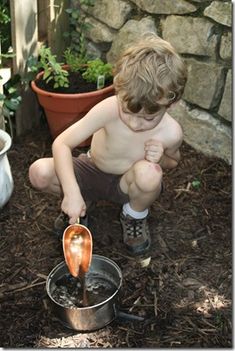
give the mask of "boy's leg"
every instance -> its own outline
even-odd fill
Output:
[[[43,159],[39,159],[32,164],[31,165],[29,169],[29,178],[31,183],[33,187],[42,191],[51,193],[59,195],[61,195],[61,189],[60,184],[55,172],[53,158],[41,158]]]
[[[29,178],[32,186],[39,190],[61,196],[62,192],[60,184],[55,172],[53,158],[43,158],[39,159],[32,164],[29,169]],[[69,225],[68,218],[65,214],[61,212],[55,220],[54,223],[54,232],[58,238],[61,238],[66,227]],[[88,226],[88,216],[83,217],[85,218],[81,218],[81,224]]]
[[[151,239],[150,236],[147,220],[148,209],[153,202],[157,199],[161,191],[162,185],[162,170],[160,166],[149,162],[145,160],[142,160],[135,163],[131,169],[123,175],[120,181],[120,189],[129,196],[130,201],[126,204],[124,204],[122,214],[121,212],[120,219],[122,224],[124,237],[124,241],[129,251],[134,254],[141,254],[149,249]]]
[[[43,158],[39,159],[32,164],[29,169],[29,178],[31,183],[33,187],[44,192],[55,194],[60,196],[62,193],[58,178],[57,178],[54,167],[54,163],[53,158]],[[65,228],[68,226],[68,221],[65,220],[65,215],[62,213],[60,213],[54,222],[54,226],[53,231],[57,237],[61,237]]]

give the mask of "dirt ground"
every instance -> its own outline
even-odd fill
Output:
[[[31,188],[27,174],[29,165],[38,158],[51,155],[51,139],[46,126],[20,138],[15,138],[11,149],[8,154],[15,183],[14,191],[9,203],[0,211],[0,263],[1,267],[0,294],[0,346],[6,348],[130,348],[205,348],[232,347],[232,241],[231,237],[232,183],[231,167],[221,160],[205,157],[184,143],[182,147],[182,160],[178,168],[165,173],[164,180],[165,189],[159,200],[151,208],[150,225],[153,240],[152,247],[152,259],[148,267],[142,269],[135,260],[127,255],[122,244],[122,236],[118,219],[120,207],[110,202],[98,202],[90,213],[91,227],[94,244],[93,252],[110,258],[118,264],[123,273],[123,284],[120,299],[120,310],[145,318],[143,322],[116,319],[106,327],[95,332],[81,333],[65,328],[56,318],[52,310],[45,288],[46,279],[49,273],[63,258],[62,244],[52,233],[53,221],[60,211],[60,201],[55,197],[43,194]]]

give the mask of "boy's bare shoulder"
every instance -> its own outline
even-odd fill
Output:
[[[167,132],[168,137],[171,144],[180,143],[182,143],[181,142],[183,138],[183,131],[181,126],[170,114],[166,113],[164,117],[165,119],[165,129]]]
[[[95,105],[90,111],[94,110],[96,112],[100,110],[100,111],[107,112],[105,111],[109,112],[111,110],[112,112],[114,108],[116,112],[117,110],[118,112],[118,105],[117,98],[114,94],[113,96],[108,97],[102,100]]]
[[[100,102],[100,104],[107,107],[108,108],[113,108],[118,109],[118,101],[116,95],[112,95],[112,96],[106,98]]]
[[[104,126],[103,125],[108,123],[109,122],[117,119],[119,110],[118,109],[118,105],[116,96],[115,95],[104,99],[95,105],[87,114],[84,119],[85,119],[90,122],[98,119],[99,123],[98,124],[100,128]]]
[[[116,95],[114,95],[105,99],[100,102],[95,106],[96,108],[94,109],[96,113],[99,112],[100,112],[104,115],[106,115],[110,117],[108,118],[113,118],[118,116],[119,109],[118,107],[118,103]]]
[[[177,132],[181,132],[182,134],[182,128],[181,126],[176,119],[175,119],[167,112],[166,112],[164,117],[165,117],[166,124],[169,129],[174,131]]]

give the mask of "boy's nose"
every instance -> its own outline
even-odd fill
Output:
[[[141,129],[141,124],[139,120],[137,119],[132,119],[130,125],[133,130],[137,130]]]

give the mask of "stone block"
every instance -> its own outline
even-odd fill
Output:
[[[206,56],[215,56],[216,48],[218,40],[218,36],[214,32],[215,25],[208,20],[204,18],[198,18],[190,16],[176,16],[173,15],[165,17],[167,18],[161,21],[163,38],[171,43],[179,53],[184,54],[190,54]]]
[[[169,113],[172,117],[176,119],[182,127],[184,134],[184,140],[190,145],[197,150],[208,156],[220,158],[224,160],[230,165],[232,161],[232,137],[231,128],[223,124],[218,120],[214,118],[211,114],[199,109],[190,109],[188,105],[182,100],[173,107],[169,109]]]
[[[218,114],[219,112],[219,115],[226,119],[228,121],[232,121],[232,72],[230,69],[227,74],[225,87],[223,95],[219,109]]]
[[[132,9],[132,7],[128,2],[121,0],[97,0],[94,2],[94,6],[83,6],[83,9],[88,13],[100,21],[104,23],[112,28],[116,29],[120,29],[126,21]]]
[[[93,41],[95,43],[104,43],[102,42],[110,43],[113,41],[115,34],[113,30],[104,24],[90,17],[86,17],[85,22],[86,24],[90,25],[90,30],[86,32],[86,37]]]
[[[188,68],[188,81],[187,81],[183,97],[185,100],[206,109],[210,109],[216,107],[218,103],[221,98],[224,86],[225,76],[225,72],[224,67],[216,63],[212,62],[204,62],[198,61],[194,59],[187,59],[186,61]]]
[[[121,54],[123,50],[124,50],[138,40],[147,32],[152,32],[157,34],[154,18],[150,17],[145,17],[139,21],[137,20],[129,20],[120,30],[114,39],[111,48],[107,54],[107,59],[109,63],[114,63]]]
[[[187,1],[183,0],[163,0],[165,1],[159,0],[130,0],[134,3],[142,10],[152,14],[185,14],[194,12],[198,9],[195,6]]]
[[[225,60],[230,61],[232,60],[232,33],[230,32],[226,32],[228,33],[224,33],[221,38],[220,49],[219,53],[221,58]]]
[[[208,17],[221,24],[231,27],[232,25],[232,2],[228,1],[213,1],[209,6],[205,8],[204,13],[204,15]]]
[[[92,58],[102,58],[102,52],[97,46],[94,42],[90,41],[88,41],[87,44],[86,48],[88,56]]]

